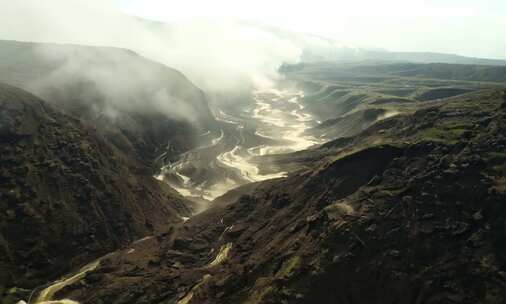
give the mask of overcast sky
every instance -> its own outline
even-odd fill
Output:
[[[227,0],[115,0],[122,10],[127,13],[153,19],[172,21],[192,20],[198,17],[213,18],[226,18],[255,21],[292,30],[324,35],[335,39],[344,44],[379,47],[399,51],[428,51],[453,53],[470,56],[506,59],[506,0],[353,0],[349,1],[335,0],[261,0],[249,1]]]

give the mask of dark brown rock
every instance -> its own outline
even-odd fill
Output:
[[[144,166],[128,156],[130,152],[119,151],[102,136],[77,119],[59,112],[42,100],[20,89],[0,84],[0,113],[8,118],[2,126],[0,150],[0,190],[2,194],[0,216],[0,285],[34,287],[57,277],[73,268],[137,239],[166,230],[172,225],[181,222],[180,216],[190,214],[191,210],[185,206],[185,201],[169,188],[159,183],[150,176],[135,174],[130,168]]]

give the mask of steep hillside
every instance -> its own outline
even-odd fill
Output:
[[[196,145],[198,140],[207,140],[196,136],[209,130],[213,131],[215,122],[207,104],[205,95],[180,73],[163,65],[146,59],[128,50],[112,48],[0,41],[0,81],[22,88],[43,98],[67,113],[88,121],[95,126],[106,137],[121,149],[130,146],[134,147],[132,156],[149,165],[162,154],[168,159]],[[158,166],[152,166],[155,171]]]
[[[0,84],[0,291],[6,286],[30,288],[43,284],[68,272],[73,268],[140,238],[166,231],[172,225],[182,222],[181,217],[191,215],[190,204],[167,186],[160,183],[145,173],[150,170],[142,163],[131,157],[128,150],[120,151],[88,123],[62,113],[46,102],[23,90],[8,85]]]
[[[292,174],[288,178],[268,181],[243,188],[245,195],[233,193],[220,199],[219,205],[192,219],[179,229],[116,253],[112,257],[104,259],[99,267],[85,277],[84,284],[69,286],[57,293],[57,298],[71,298],[87,303],[429,303],[500,303],[505,297],[506,282],[502,274],[506,269],[504,238],[506,211],[506,153],[506,92],[502,90],[487,90],[418,106],[409,114],[395,116],[378,122],[349,140],[332,142],[312,151],[302,152],[312,159],[305,169]]]

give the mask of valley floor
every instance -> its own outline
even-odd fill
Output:
[[[304,93],[293,87],[279,89],[260,89],[252,93],[254,104],[239,112],[228,114],[222,108],[216,111],[216,119],[223,123],[223,127],[211,142],[182,154],[178,160],[164,166],[161,173],[157,178],[166,181],[184,196],[202,201],[210,201],[243,184],[287,176],[287,172],[274,168],[259,167],[263,156],[287,153],[303,150],[323,142],[317,138],[305,132],[318,124],[316,118],[307,112],[302,104]]]

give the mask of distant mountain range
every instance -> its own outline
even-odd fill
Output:
[[[344,62],[367,61],[382,61],[401,62],[424,63],[438,63],[461,64],[484,65],[506,65],[506,60],[469,57],[453,54],[428,52],[399,52],[391,51],[379,48],[347,45],[326,37],[305,33],[299,33],[274,27],[267,26],[251,23],[245,23],[246,25],[256,27],[273,34],[280,38],[289,40],[296,45],[302,48],[301,62],[344,61]]]
[[[469,57],[453,54],[429,52],[400,52],[385,50],[387,49],[365,46],[357,46],[339,42],[339,41],[326,37],[309,33],[301,33],[256,23],[239,21],[240,25],[257,29],[271,34],[280,39],[288,41],[302,50],[302,54],[300,59],[301,63],[330,62],[348,62],[371,61],[383,63],[387,62],[392,63],[402,62],[419,63],[437,63],[458,64],[506,66],[506,60],[485,58]],[[175,24],[139,18],[135,17],[137,21],[145,25],[150,30],[157,32],[162,30],[166,33],[170,33],[172,28],[176,28]]]
[[[421,63],[438,63],[459,64],[482,65],[506,65],[506,60],[491,59],[470,57],[462,56],[454,54],[437,53],[429,52],[393,52],[385,50],[372,50],[360,48],[356,48],[333,46],[329,46],[327,49],[323,48],[308,48],[303,51],[302,62],[337,61],[364,61],[368,60],[381,61],[402,62]]]

